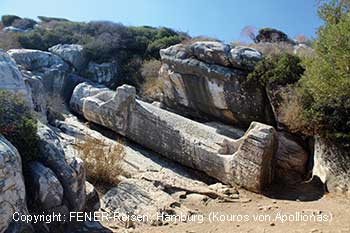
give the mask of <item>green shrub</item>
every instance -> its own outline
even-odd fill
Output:
[[[285,85],[295,83],[300,79],[304,71],[304,69],[301,63],[301,59],[294,55],[286,53],[285,53],[271,57],[266,57],[257,64],[252,72],[248,76],[248,81],[253,81],[258,83],[264,87],[271,84]]]
[[[22,95],[13,93],[8,91],[0,91],[0,133],[4,135],[18,150],[21,155],[23,164],[33,160],[37,157],[38,151],[38,145],[37,147],[38,140],[36,132],[37,132],[37,122],[33,114],[28,106],[25,102]]]
[[[92,22],[87,24],[84,33],[86,35],[85,40],[79,40],[79,43],[83,44],[90,59],[96,62],[100,62],[100,63],[112,60],[121,60],[125,58],[125,52],[131,39],[130,34],[127,28],[121,24],[109,22]]]
[[[1,18],[1,20],[4,26],[6,27],[11,26],[14,21],[18,19],[22,19],[21,18],[15,15],[3,15]]]
[[[303,124],[299,128],[295,127],[297,130],[311,134],[318,134],[334,141],[345,147],[350,148],[350,42],[350,9],[349,0],[339,2],[333,1],[322,4],[319,9],[320,16],[325,21],[325,25],[321,26],[318,31],[318,37],[314,42],[315,56],[306,60],[305,65],[306,70],[304,75],[299,82],[299,86],[297,90],[299,104],[302,106],[302,118],[309,124],[306,129]]]
[[[63,22],[58,24],[51,30],[47,30],[43,28],[36,28],[30,32],[24,33],[20,33],[18,37],[19,42],[23,48],[32,49],[44,50],[44,51],[53,46],[60,43],[67,44],[75,43],[79,41],[72,28],[76,25],[73,24],[75,23]]]

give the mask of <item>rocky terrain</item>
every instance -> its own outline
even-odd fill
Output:
[[[45,51],[30,49],[12,49],[0,52],[0,90],[21,94],[29,108],[36,113],[37,121],[38,155],[28,163],[24,163],[18,150],[4,137],[0,135],[0,232],[153,232],[279,232],[293,228],[298,232],[348,232],[350,212],[344,206],[350,205],[344,195],[350,194],[350,154],[320,136],[310,140],[294,134],[281,125],[282,121],[278,112],[280,104],[271,92],[248,80],[247,76],[264,55],[257,50],[249,47],[229,45],[216,41],[193,41],[171,46],[160,51],[161,65],[158,78],[164,83],[161,102],[148,103],[137,94],[135,87],[125,84],[113,89],[108,88],[119,70],[118,64],[112,62],[99,64],[88,60],[84,46],[77,44],[58,44]],[[108,158],[111,148],[119,148],[121,156],[118,166],[107,169],[118,169],[118,183],[112,185],[90,180],[86,157],[82,156],[79,144],[86,146],[94,140],[103,143],[103,152]],[[275,222],[271,220],[257,223],[224,221],[213,224],[208,221],[210,214],[217,211],[226,215],[239,214],[252,216],[256,213],[271,214],[278,210],[289,212],[298,211],[318,215],[331,213],[334,222],[331,228],[329,221],[296,224]],[[65,220],[50,223],[43,221],[38,223],[17,221],[12,217],[16,214],[61,214]],[[70,221],[68,216],[79,211],[106,213],[109,217],[118,212],[118,219],[98,221]],[[176,222],[165,220],[157,216],[182,216],[186,219]],[[147,220],[139,221],[120,218],[132,215],[147,216]],[[203,216],[204,222],[190,221],[196,216]],[[52,98],[62,102],[53,104]],[[7,26],[6,30],[16,30]],[[326,191],[332,193],[325,196]]]

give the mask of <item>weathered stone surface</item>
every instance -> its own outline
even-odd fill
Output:
[[[99,200],[99,196],[94,186],[90,183],[86,181],[85,186],[86,199],[86,203],[84,209],[84,211],[96,211],[99,209],[100,205]]]
[[[34,110],[38,113],[38,118],[41,122],[46,123],[47,121],[47,109],[48,93],[45,91],[41,76],[32,76],[32,73],[22,72],[25,82],[29,88],[31,92]]]
[[[159,153],[164,156],[187,166],[201,171],[225,183],[232,184],[237,183],[250,190],[258,192],[267,184],[271,183],[273,172],[271,163],[277,144],[275,132],[273,127],[254,122],[242,138],[235,140],[216,132],[216,129],[190,120],[152,105],[135,99],[135,88],[125,85],[118,88],[116,92],[102,89],[99,93],[97,89],[90,95],[92,87],[84,83],[78,85],[74,91],[71,105],[76,112],[81,113],[87,119],[111,129],[116,132],[127,137],[143,146]],[[88,96],[83,96],[84,92]]]
[[[229,58],[231,63],[233,67],[242,68],[250,70],[254,69],[255,65],[262,59],[262,54],[258,51],[254,49],[249,47],[239,46],[235,46],[230,50],[230,54]]]
[[[136,222],[130,224],[141,224],[139,223],[150,224],[154,224],[159,221],[158,215],[167,214],[190,216],[190,210],[183,206],[160,188],[155,186],[152,183],[144,180],[130,179],[126,179],[118,184],[118,186],[108,191],[101,199],[101,209],[111,213],[118,213],[122,216],[129,216],[134,215],[147,216],[143,222]],[[129,224],[131,223],[126,222],[125,224]]]
[[[67,70],[68,69],[68,65],[59,57],[49,52],[42,51],[38,50],[26,49],[12,49],[8,51],[8,54],[16,61],[17,65],[21,65],[24,69],[32,71],[44,71],[47,69],[52,68],[50,69],[55,68],[63,70]]]
[[[62,185],[64,189],[64,200],[68,202],[68,206],[71,211],[76,210],[80,210],[84,207],[85,201],[85,173],[82,161],[75,156],[69,153],[71,151],[65,151],[63,147],[59,138],[55,132],[48,127],[42,124],[38,125],[39,148],[40,152],[39,155],[39,159],[42,163],[53,171],[59,180]]]
[[[275,156],[276,162],[276,179],[283,181],[298,181],[302,180],[303,176],[305,176],[308,159],[308,153],[294,140],[293,140],[292,136],[287,133],[279,132],[278,135],[278,148]]]
[[[49,48],[50,53],[51,52],[57,55],[63,59],[65,61],[73,66],[78,72],[82,70],[86,65],[87,63],[87,59],[84,50],[83,46],[76,44],[59,44]]]
[[[26,31],[26,30],[12,26],[9,26],[4,28],[3,27],[2,31],[7,32],[19,32],[21,33]]]
[[[333,192],[338,192],[350,194],[350,152],[344,149],[342,149],[333,144],[333,143],[319,137],[315,137],[314,159],[313,176],[318,176],[321,180],[326,186],[328,191]]]
[[[240,201],[238,195],[231,197],[231,193],[236,193],[234,188],[231,188],[225,185],[218,186],[215,190],[207,185],[214,181],[203,174],[160,156],[153,152],[147,151],[132,143],[128,142],[123,143],[111,136],[112,132],[102,131],[112,137],[109,138],[94,130],[88,127],[83,123],[78,121],[77,117],[68,117],[63,121],[56,121],[56,126],[61,130],[60,137],[74,145],[77,140],[80,142],[91,138],[101,140],[107,147],[117,145],[123,147],[125,154],[121,162],[122,173],[131,178],[126,180],[120,177],[123,185],[119,188],[123,188],[125,182],[129,183],[132,182],[132,187],[136,186],[135,188],[119,191],[118,187],[111,190],[118,190],[116,196],[110,190],[107,203],[102,203],[103,206],[100,211],[106,211],[111,212],[119,207],[125,209],[127,208],[135,211],[129,214],[137,213],[149,215],[149,222],[144,223],[155,225],[162,224],[161,220],[156,222],[153,216],[157,213],[166,213],[179,214],[181,210],[186,210],[184,214],[188,213],[186,206],[182,204],[179,207],[180,199],[187,195],[189,202],[192,195],[196,194],[202,195],[204,199],[217,199],[225,201]],[[139,193],[152,199],[146,205]],[[125,227],[132,227],[131,223],[126,222],[117,224]],[[122,200],[121,206],[117,203]],[[168,205],[168,203],[174,203],[174,205]],[[157,210],[157,207],[165,207]],[[89,207],[86,211],[92,211]],[[138,203],[139,199],[141,199],[141,204]],[[161,197],[154,200],[157,196]],[[87,190],[89,185],[86,184]],[[137,192],[133,192],[136,188]],[[189,210],[193,213],[194,210]]]
[[[232,67],[242,69],[250,69],[254,68],[255,64],[262,59],[262,54],[256,50],[252,48],[240,46],[234,46],[215,41],[199,41],[188,45],[175,45],[168,48],[160,51],[161,57],[166,60],[169,59],[171,60],[175,58],[178,59],[184,59],[192,57],[192,56],[201,61],[208,64],[214,64],[226,67]]]
[[[161,185],[170,189],[182,190],[187,192],[204,194],[214,198],[221,196],[208,188],[207,184],[199,180],[205,180],[207,183],[212,181],[206,176],[198,174],[198,172],[180,165],[177,163],[160,156],[153,152],[147,151],[131,143],[121,143],[117,140],[108,138],[100,133],[87,127],[86,125],[78,121],[77,117],[68,117],[63,121],[56,121],[56,126],[61,130],[60,137],[71,144],[74,148],[76,141],[83,142],[89,139],[101,140],[106,147],[115,146],[122,147],[125,154],[121,162],[121,168],[126,176],[138,179],[145,179]]]
[[[186,114],[201,118],[205,116],[208,118],[215,118],[230,124],[240,124],[247,127],[253,121],[269,123],[273,123],[273,118],[271,110],[264,92],[258,85],[247,81],[247,70],[251,69],[261,58],[261,54],[254,49],[243,47],[233,47],[217,42],[196,42],[189,45],[175,45],[160,51],[161,57],[163,63],[159,74],[164,86],[164,105]]]
[[[62,205],[63,195],[63,188],[61,184],[55,175],[53,171],[45,166],[39,162],[31,162],[28,166],[29,168],[31,184],[28,189],[31,194],[31,196],[34,200],[33,201],[45,210],[58,206]]]
[[[1,79],[0,86],[0,90],[6,90],[14,92],[23,94],[24,98],[28,103],[28,104],[32,105],[32,99],[30,91],[26,86],[23,78],[13,59],[6,53],[0,50],[0,81]]]
[[[94,82],[107,85],[114,81],[115,81],[117,74],[118,71],[117,66],[115,63],[105,63],[99,64],[91,62],[90,62],[87,69],[85,73],[88,79]]]
[[[212,41],[207,41],[199,42],[201,41],[193,43],[189,47],[190,51],[192,52],[194,56],[198,58],[198,59],[210,64],[216,64],[225,66],[229,66],[230,64],[229,53],[230,55],[231,46],[227,44],[224,44],[220,42]]]
[[[12,215],[16,212],[23,214],[28,214],[25,198],[26,196],[25,188],[22,171],[21,158],[16,148],[1,135],[0,136],[0,232],[3,233],[9,226],[12,220]],[[14,229],[18,229],[17,226],[13,226]],[[19,223],[13,222],[13,224],[21,224]]]
[[[70,108],[75,112],[81,115],[83,115],[82,108],[83,110],[83,101],[80,101],[83,99],[89,96],[91,96],[98,93],[102,91],[108,91],[109,89],[101,85],[102,86],[93,86],[87,83],[82,83],[78,85],[82,88],[75,88],[70,100]]]
[[[7,52],[13,57],[17,64],[21,69],[23,75],[28,79],[32,78],[41,80],[44,89],[38,92],[42,92],[46,91],[47,95],[54,96],[61,96],[64,100],[70,99],[69,92],[72,88],[69,89],[69,85],[71,84],[71,79],[69,74],[70,70],[69,65],[65,62],[58,56],[49,52],[39,51],[41,50],[17,49],[12,49]],[[34,93],[39,90],[33,90]]]

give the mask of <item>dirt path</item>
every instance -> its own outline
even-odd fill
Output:
[[[235,203],[220,203],[220,201],[211,199],[205,202],[195,198],[182,199],[182,203],[188,207],[199,212],[186,223],[171,221],[167,224],[162,226],[145,226],[135,229],[112,229],[116,232],[155,233],[211,233],[244,232],[259,233],[266,232],[287,233],[291,232],[296,233],[324,233],[328,232],[341,233],[350,233],[350,198],[345,196],[330,194],[324,195],[316,181],[304,184],[300,184],[296,186],[281,186],[275,185],[268,190],[264,195],[260,195],[239,189],[239,194],[240,200]]]
[[[203,223],[198,222],[179,223],[177,224],[169,223],[169,225],[157,227],[145,227],[137,229],[132,232],[153,233],[169,232],[176,233],[182,233],[186,232],[190,233],[229,232],[286,232],[310,232],[314,233],[327,232],[340,232],[345,233],[350,232],[350,200],[343,197],[331,195],[326,195],[318,200],[305,202],[288,200],[279,200],[270,198],[263,196],[241,191],[241,195],[250,202],[244,203],[219,203],[216,201],[212,201],[206,204],[192,203],[186,203],[186,205],[198,209],[200,214],[204,216]],[[283,214],[288,214],[297,218],[298,213],[307,216],[314,215],[323,217],[319,219],[304,222],[299,220],[282,222],[282,218]],[[222,220],[212,217],[213,222],[209,221],[209,214],[216,216],[226,216],[227,220]],[[236,221],[230,221],[231,215],[236,215]],[[248,216],[248,220],[241,220],[239,216]],[[260,221],[254,219],[254,216],[260,216]],[[278,213],[282,214],[280,219]]]

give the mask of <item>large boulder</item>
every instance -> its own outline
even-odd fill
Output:
[[[204,62],[210,64],[215,64],[228,67],[233,67],[241,69],[253,69],[255,64],[262,59],[262,54],[256,50],[248,47],[238,46],[233,46],[219,42],[213,41],[199,41],[189,45],[189,47],[185,50],[189,50],[191,55]],[[161,54],[165,55],[166,50],[162,50]],[[188,58],[190,55],[187,55]]]
[[[42,209],[47,210],[61,205],[63,200],[63,187],[59,181],[56,177],[54,172],[39,162],[35,161],[28,164],[30,177],[31,182],[28,188],[30,194],[33,202]]]
[[[24,49],[13,49],[8,51],[11,57],[15,60],[17,64],[21,69],[22,73],[27,77],[34,76],[40,78],[43,84],[44,90],[51,95],[62,95],[65,89],[65,85],[70,69],[69,65],[65,62],[58,56],[49,52],[42,51],[38,50]]]
[[[307,165],[309,158],[308,154],[304,148],[293,138],[293,136],[285,132],[278,132],[278,148],[275,156],[276,162],[276,180],[283,182],[287,182],[291,183],[301,181],[305,178]]]
[[[70,104],[75,111],[81,114],[88,120],[107,127],[149,149],[186,166],[199,170],[227,184],[239,184],[252,191],[259,192],[272,181],[273,171],[272,160],[277,147],[276,134],[273,127],[258,123],[252,123],[244,136],[236,140],[220,134],[215,128],[193,121],[136,99],[136,93],[133,87],[126,85],[117,88],[116,92],[102,88],[94,87],[83,82],[75,88]]]
[[[65,61],[70,64],[79,72],[86,66],[87,60],[84,50],[83,46],[76,44],[59,44],[47,49],[54,54],[58,55],[60,57]]]
[[[337,192],[350,194],[350,154],[349,150],[343,149],[328,140],[323,139],[320,137],[315,137],[314,158],[314,165],[312,173],[314,177],[315,176],[319,177],[321,181],[325,184],[328,191],[331,192]]]
[[[56,69],[66,70],[68,69],[68,65],[59,57],[56,55],[49,52],[42,51],[38,50],[26,49],[12,49],[8,51],[8,54],[16,61],[17,65],[21,65],[24,69],[32,71],[46,71],[47,69],[58,68]]]
[[[75,211],[82,210],[85,204],[85,172],[84,168],[83,163],[74,153],[74,151],[65,150],[63,144],[56,133],[50,128],[40,123],[38,124],[39,150],[39,159],[45,166],[49,168],[53,171],[60,182],[64,190],[64,199],[65,203],[71,211]]]
[[[1,79],[0,86],[0,90],[6,90],[18,93],[21,93],[24,97],[25,100],[31,105],[32,105],[32,99],[30,91],[25,84],[24,80],[21,73],[17,67],[15,61],[6,53],[0,50],[0,81]]]
[[[32,98],[34,111],[38,113],[37,115],[39,120],[44,123],[47,123],[47,114],[48,108],[47,110],[48,100],[48,94],[45,90],[44,85],[40,76],[32,76],[30,72],[22,72],[25,82],[31,91]]]
[[[13,232],[20,232],[19,229],[20,222],[13,221],[13,215],[16,211],[20,214],[28,214],[26,203],[26,194],[22,170],[21,158],[16,148],[1,135],[0,136],[0,202],[0,233],[2,233],[8,228],[11,223],[11,229],[17,229],[18,231]]]
[[[205,117],[218,119],[229,124],[239,124],[247,128],[252,121],[256,121],[273,124],[273,115],[269,105],[265,92],[258,85],[247,80],[247,74],[262,57],[260,53],[252,48],[244,47],[235,47],[217,42],[206,42],[208,41],[182,45],[183,44],[175,45],[160,51],[161,58],[163,63],[159,74],[164,87],[164,105],[178,111],[185,115],[201,118]]]

